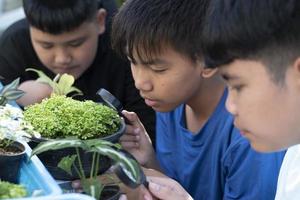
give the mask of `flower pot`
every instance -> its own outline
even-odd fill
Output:
[[[7,149],[13,153],[0,153],[0,179],[4,181],[7,181],[13,183],[18,183],[18,179],[20,170],[20,164],[25,157],[25,148],[23,144],[19,142],[13,142]]]
[[[121,191],[119,186],[117,185],[108,185],[106,186],[105,186],[101,194],[100,200],[118,200],[121,194]]]
[[[59,162],[63,157],[76,154],[76,149],[74,148],[64,148],[66,149],[56,150],[44,152],[38,155],[39,158],[43,163],[53,177],[58,180],[72,180],[79,179],[79,178],[76,172],[75,168],[72,168],[72,175],[71,175],[67,173],[63,170],[57,167]],[[91,165],[93,157],[93,153],[85,152],[83,150],[79,149],[80,157],[83,167],[86,176],[89,177],[91,168]],[[124,132],[125,130],[125,124],[123,120],[122,123],[118,131],[115,133],[106,137],[100,138],[114,143],[118,142],[119,139]],[[101,174],[107,170],[111,165],[111,159],[105,156],[100,156],[98,174]],[[37,147],[38,143],[38,142],[31,141],[29,144],[30,144],[31,148]],[[77,168],[79,168],[79,164],[75,161]]]

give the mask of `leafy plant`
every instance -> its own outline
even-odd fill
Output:
[[[77,95],[81,95],[83,94],[80,90],[73,86],[72,85],[74,84],[75,80],[73,76],[65,73],[61,75],[62,74],[57,74],[52,81],[44,72],[31,68],[29,68],[25,70],[28,71],[33,71],[37,73],[39,77],[36,81],[42,83],[48,84],[53,89],[53,93],[59,95],[67,95],[67,94],[75,92],[76,93],[72,96]]]
[[[18,88],[20,79],[18,78],[14,80],[14,81],[7,85],[3,87],[2,88],[0,91],[0,105],[4,105],[10,100],[15,100],[23,96],[24,94],[25,93],[21,90],[17,89]]]
[[[38,136],[39,134],[34,131],[32,126],[23,120],[22,110],[16,107],[14,107],[6,103],[10,100],[15,100],[19,98],[24,95],[23,91],[18,89],[20,79],[18,78],[9,84],[3,87],[0,91],[0,147],[4,149],[8,147],[13,141],[20,139],[24,137],[30,137],[34,135]]]
[[[0,199],[18,198],[24,197],[27,196],[27,192],[26,189],[23,185],[15,184],[3,181],[0,181]]]
[[[75,147],[77,153],[74,155],[66,156],[59,162],[58,166],[65,171],[70,174],[72,174],[72,167],[74,167],[76,172],[80,178],[83,188],[84,192],[98,199],[100,198],[101,193],[104,186],[97,177],[97,173],[99,166],[99,156],[102,155],[107,156],[113,160],[117,163],[121,164],[131,176],[134,180],[139,180],[141,175],[140,172],[139,164],[134,160],[125,156],[124,154],[120,153],[120,145],[111,143],[107,141],[96,139],[87,140],[71,139],[61,139],[59,140],[55,140],[44,142],[38,145],[32,152],[31,156],[45,152],[51,150],[55,150],[62,149],[70,147]],[[92,167],[90,171],[89,179],[85,175],[82,164],[79,152],[79,148],[80,148],[87,152],[93,152],[93,156]],[[76,160],[79,164],[79,167],[76,167],[75,162]]]
[[[29,123],[23,120],[23,117],[22,110],[16,107],[14,107],[8,104],[4,105],[6,106],[0,106],[0,147],[5,149],[7,147],[15,140],[24,139],[24,137],[30,138],[34,135],[36,137],[40,137],[40,136]]]
[[[101,104],[99,104],[89,100],[84,102],[72,99],[72,98],[60,95],[53,95],[49,98],[44,100],[40,103],[26,107],[24,113],[24,119],[31,124],[35,129],[38,132],[44,137],[49,138],[60,138],[71,137],[71,136],[82,139],[88,139],[106,136],[111,134],[117,131],[121,124],[121,119],[115,110]]]

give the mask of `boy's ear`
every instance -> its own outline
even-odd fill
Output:
[[[296,73],[295,73],[297,76],[297,81],[300,87],[300,57],[298,57],[295,61],[293,65],[293,69],[294,68]]]
[[[105,9],[102,8],[98,10],[96,18],[99,29],[98,30],[98,34],[103,34],[105,31],[106,17],[107,13]]]
[[[205,68],[207,67],[203,68],[202,73],[201,71],[201,76],[204,78],[209,78],[216,74],[218,70],[218,68]]]

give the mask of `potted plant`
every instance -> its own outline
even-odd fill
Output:
[[[19,84],[19,79],[16,79],[11,83],[3,87],[0,92],[0,170],[0,179],[6,181],[17,183],[17,179],[20,167],[20,164],[25,155],[25,148],[23,144],[17,141],[24,137],[31,137],[31,135],[36,134],[33,130],[33,128],[29,123],[24,122],[22,112],[20,109],[6,103],[10,100],[15,100],[22,96],[25,93],[17,88]]]
[[[40,143],[32,152],[32,156],[38,154],[51,150],[66,149],[64,148],[74,147],[76,150],[76,154],[67,156],[63,158],[58,164],[58,167],[70,174],[75,173],[71,170],[73,166],[80,179],[85,193],[88,194],[97,199],[106,200],[110,200],[119,199],[120,193],[119,187],[114,189],[116,191],[109,194],[108,191],[115,188],[110,188],[106,191],[106,197],[104,197],[104,192],[102,192],[105,187],[104,186],[97,177],[97,173],[99,166],[99,159],[100,155],[106,156],[113,160],[115,164],[121,165],[126,173],[131,179],[135,181],[140,180],[142,175],[141,170],[138,163],[132,158],[127,156],[120,151],[120,145],[112,143],[108,141],[97,139],[82,140],[78,139],[60,139]],[[82,156],[79,152],[79,149],[89,152],[93,153],[92,167],[88,176],[85,175],[82,165]],[[78,168],[75,164],[76,160],[79,164]]]
[[[40,77],[37,81],[43,82],[49,84],[53,89],[53,93],[50,97],[45,99],[40,103],[25,107],[24,113],[24,119],[33,126],[35,130],[41,134],[42,138],[49,140],[68,138],[74,138],[82,140],[101,138],[113,142],[117,142],[119,138],[125,129],[125,124],[116,111],[102,104],[91,101],[79,101],[66,96],[70,91],[80,93],[80,91],[73,87],[74,79],[71,75],[63,74],[62,76],[58,75],[52,80],[47,77],[43,72],[37,71]],[[68,174],[56,167],[61,157],[76,153],[74,148],[70,146],[71,147],[63,150],[49,150],[39,155],[39,157],[49,171],[56,179],[65,180],[72,180],[78,178],[77,173]],[[80,151],[82,159],[82,165],[85,172],[89,173],[92,165],[93,155],[84,151]],[[109,158],[102,156],[100,158],[101,166],[97,169],[100,174],[110,167],[111,163]],[[34,144],[30,146],[34,148]]]

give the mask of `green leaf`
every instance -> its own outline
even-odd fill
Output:
[[[14,100],[18,99],[24,95],[25,93],[25,92],[21,90],[16,89],[14,90],[8,90],[2,95],[8,100]]]
[[[29,68],[25,70],[28,71],[33,71],[37,73],[39,77],[36,81],[40,82],[41,83],[45,83],[49,85],[53,89],[53,93],[59,95],[66,95],[72,92],[76,92],[78,96],[83,94],[81,90],[77,89],[78,88],[71,86],[74,84],[75,80],[73,76],[66,73],[62,74],[64,75],[58,74],[56,75],[52,81],[43,71],[42,71],[31,68]]]
[[[0,94],[2,95],[8,91],[11,90],[17,89],[17,88],[19,84],[20,78],[18,78],[16,79],[9,84],[4,86],[2,89]]]
[[[69,147],[79,147],[85,149],[86,147],[86,146],[81,140],[77,139],[58,139],[56,140],[48,140],[50,141],[40,143],[37,147],[33,149],[33,150],[30,157],[31,157],[34,155],[36,155],[50,150],[54,150],[63,149]]]
[[[115,149],[110,146],[100,144],[96,146],[94,146],[89,148],[91,152],[96,152],[101,154],[107,156],[116,162],[121,164],[134,180],[139,180],[141,175],[138,173],[140,173],[139,168],[139,164],[134,160],[125,156],[124,154]]]
[[[43,71],[34,69],[32,68],[27,68],[26,71],[32,71],[37,73],[39,77],[36,81],[41,83],[45,83],[49,85],[53,88],[53,90],[57,87],[55,82],[52,81]]]
[[[72,166],[74,163],[77,157],[76,153],[75,155],[67,156],[63,157],[61,161],[58,163],[58,167],[60,168],[66,172],[70,175],[72,175]]]

